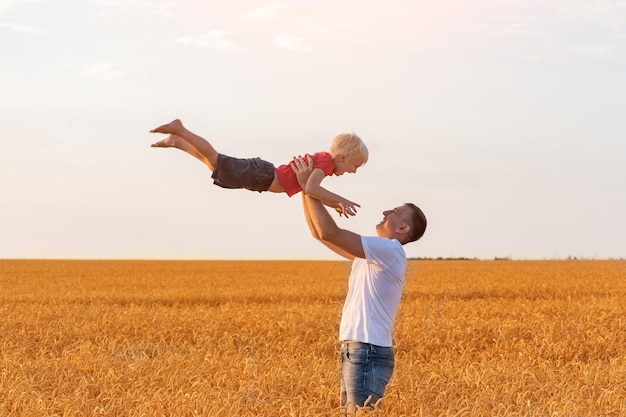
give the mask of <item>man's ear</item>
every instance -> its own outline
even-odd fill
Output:
[[[410,229],[410,226],[407,224],[406,224],[402,226],[397,228],[396,231],[396,233],[400,234],[404,234],[409,233]]]

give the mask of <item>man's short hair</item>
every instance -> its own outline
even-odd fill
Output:
[[[412,217],[410,225],[409,242],[417,241],[422,237],[426,229],[427,225],[427,221],[426,217],[422,211],[419,207],[412,203],[406,203],[404,204],[412,209]]]

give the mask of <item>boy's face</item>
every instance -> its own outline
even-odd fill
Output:
[[[334,160],[334,175],[339,176],[345,173],[356,173],[357,169],[362,165],[361,161],[360,161],[355,158],[348,158],[343,155],[338,155]]]

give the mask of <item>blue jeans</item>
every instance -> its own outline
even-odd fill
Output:
[[[344,407],[363,406],[367,405],[372,406],[384,395],[385,387],[391,378],[394,367],[394,353],[392,347],[383,347],[361,342],[350,342],[341,344],[341,378],[340,405]]]

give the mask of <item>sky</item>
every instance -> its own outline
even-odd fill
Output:
[[[208,168],[182,151],[149,147],[164,136],[149,133],[150,129],[177,118],[223,153],[238,157],[261,157],[278,165],[301,153],[327,150],[335,134],[355,131],[369,147],[370,159],[357,173],[324,179],[324,187],[362,205],[356,218],[335,218],[340,227],[371,236],[384,211],[410,201],[421,207],[430,222],[422,240],[404,246],[408,256],[531,259],[594,258],[626,258],[626,0],[395,0],[239,1],[139,0],[0,0],[0,127],[0,258],[153,259],[338,259],[310,235],[303,217],[300,196],[222,189],[213,185]]]

